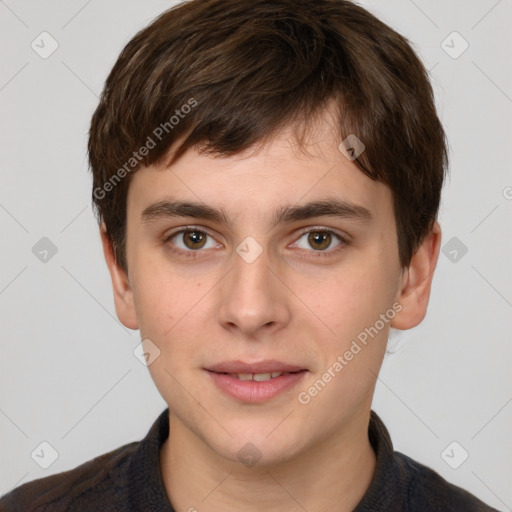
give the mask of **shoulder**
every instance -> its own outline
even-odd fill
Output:
[[[128,489],[128,465],[129,459],[139,443],[132,442],[88,461],[71,470],[59,473],[35,480],[22,485],[0,498],[0,512],[39,512],[92,510],[93,506],[100,504],[121,505],[126,502]]]
[[[394,452],[395,459],[404,472],[407,473],[409,482],[408,489],[408,496],[409,510],[428,510],[432,512],[458,512],[462,510],[465,512],[497,512],[495,509],[487,505],[467,491],[448,482],[436,472],[405,455],[399,452]]]

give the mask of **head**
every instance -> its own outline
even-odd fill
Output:
[[[441,233],[436,221],[447,158],[445,135],[435,109],[433,94],[425,69],[406,39],[362,8],[347,0],[192,0],[166,11],[126,45],[109,76],[91,124],[88,150],[93,177],[93,199],[112,281],[117,314],[126,327],[137,329],[160,353],[148,369],[176,419],[219,455],[235,461],[238,450],[249,441],[258,446],[268,464],[314,446],[368,412],[390,327],[406,329],[416,326],[425,316]],[[253,363],[271,359],[281,361],[304,369],[298,388],[260,403],[245,403],[224,394],[212,382],[209,370],[222,361],[237,360]],[[271,435],[267,435],[291,411],[295,412]],[[216,421],[206,411],[216,411]]]

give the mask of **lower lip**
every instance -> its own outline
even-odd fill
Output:
[[[229,375],[209,371],[207,372],[219,388],[228,395],[243,402],[256,403],[265,402],[290,389],[298,383],[303,378],[307,371],[303,370],[298,372],[288,374],[273,378],[266,381],[243,381]]]

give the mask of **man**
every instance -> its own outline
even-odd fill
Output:
[[[362,8],[344,0],[192,0],[167,11],[129,41],[112,70],[92,120],[88,147],[93,178],[93,194],[106,262],[111,275],[117,316],[126,327],[140,330],[150,374],[168,406],[142,442],[126,445],[71,470],[23,485],[0,500],[0,510],[310,511],[485,511],[493,509],[393,448],[385,426],[370,407],[390,328],[411,329],[425,317],[442,234],[436,221],[447,158],[446,143],[425,69],[405,39]]]

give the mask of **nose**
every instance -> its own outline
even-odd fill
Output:
[[[290,292],[283,282],[283,276],[279,276],[278,272],[272,268],[265,249],[254,261],[249,262],[234,252],[233,259],[233,268],[225,277],[221,286],[220,302],[218,312],[218,320],[222,327],[243,338],[256,339],[263,335],[270,335],[283,328],[290,322]]]

